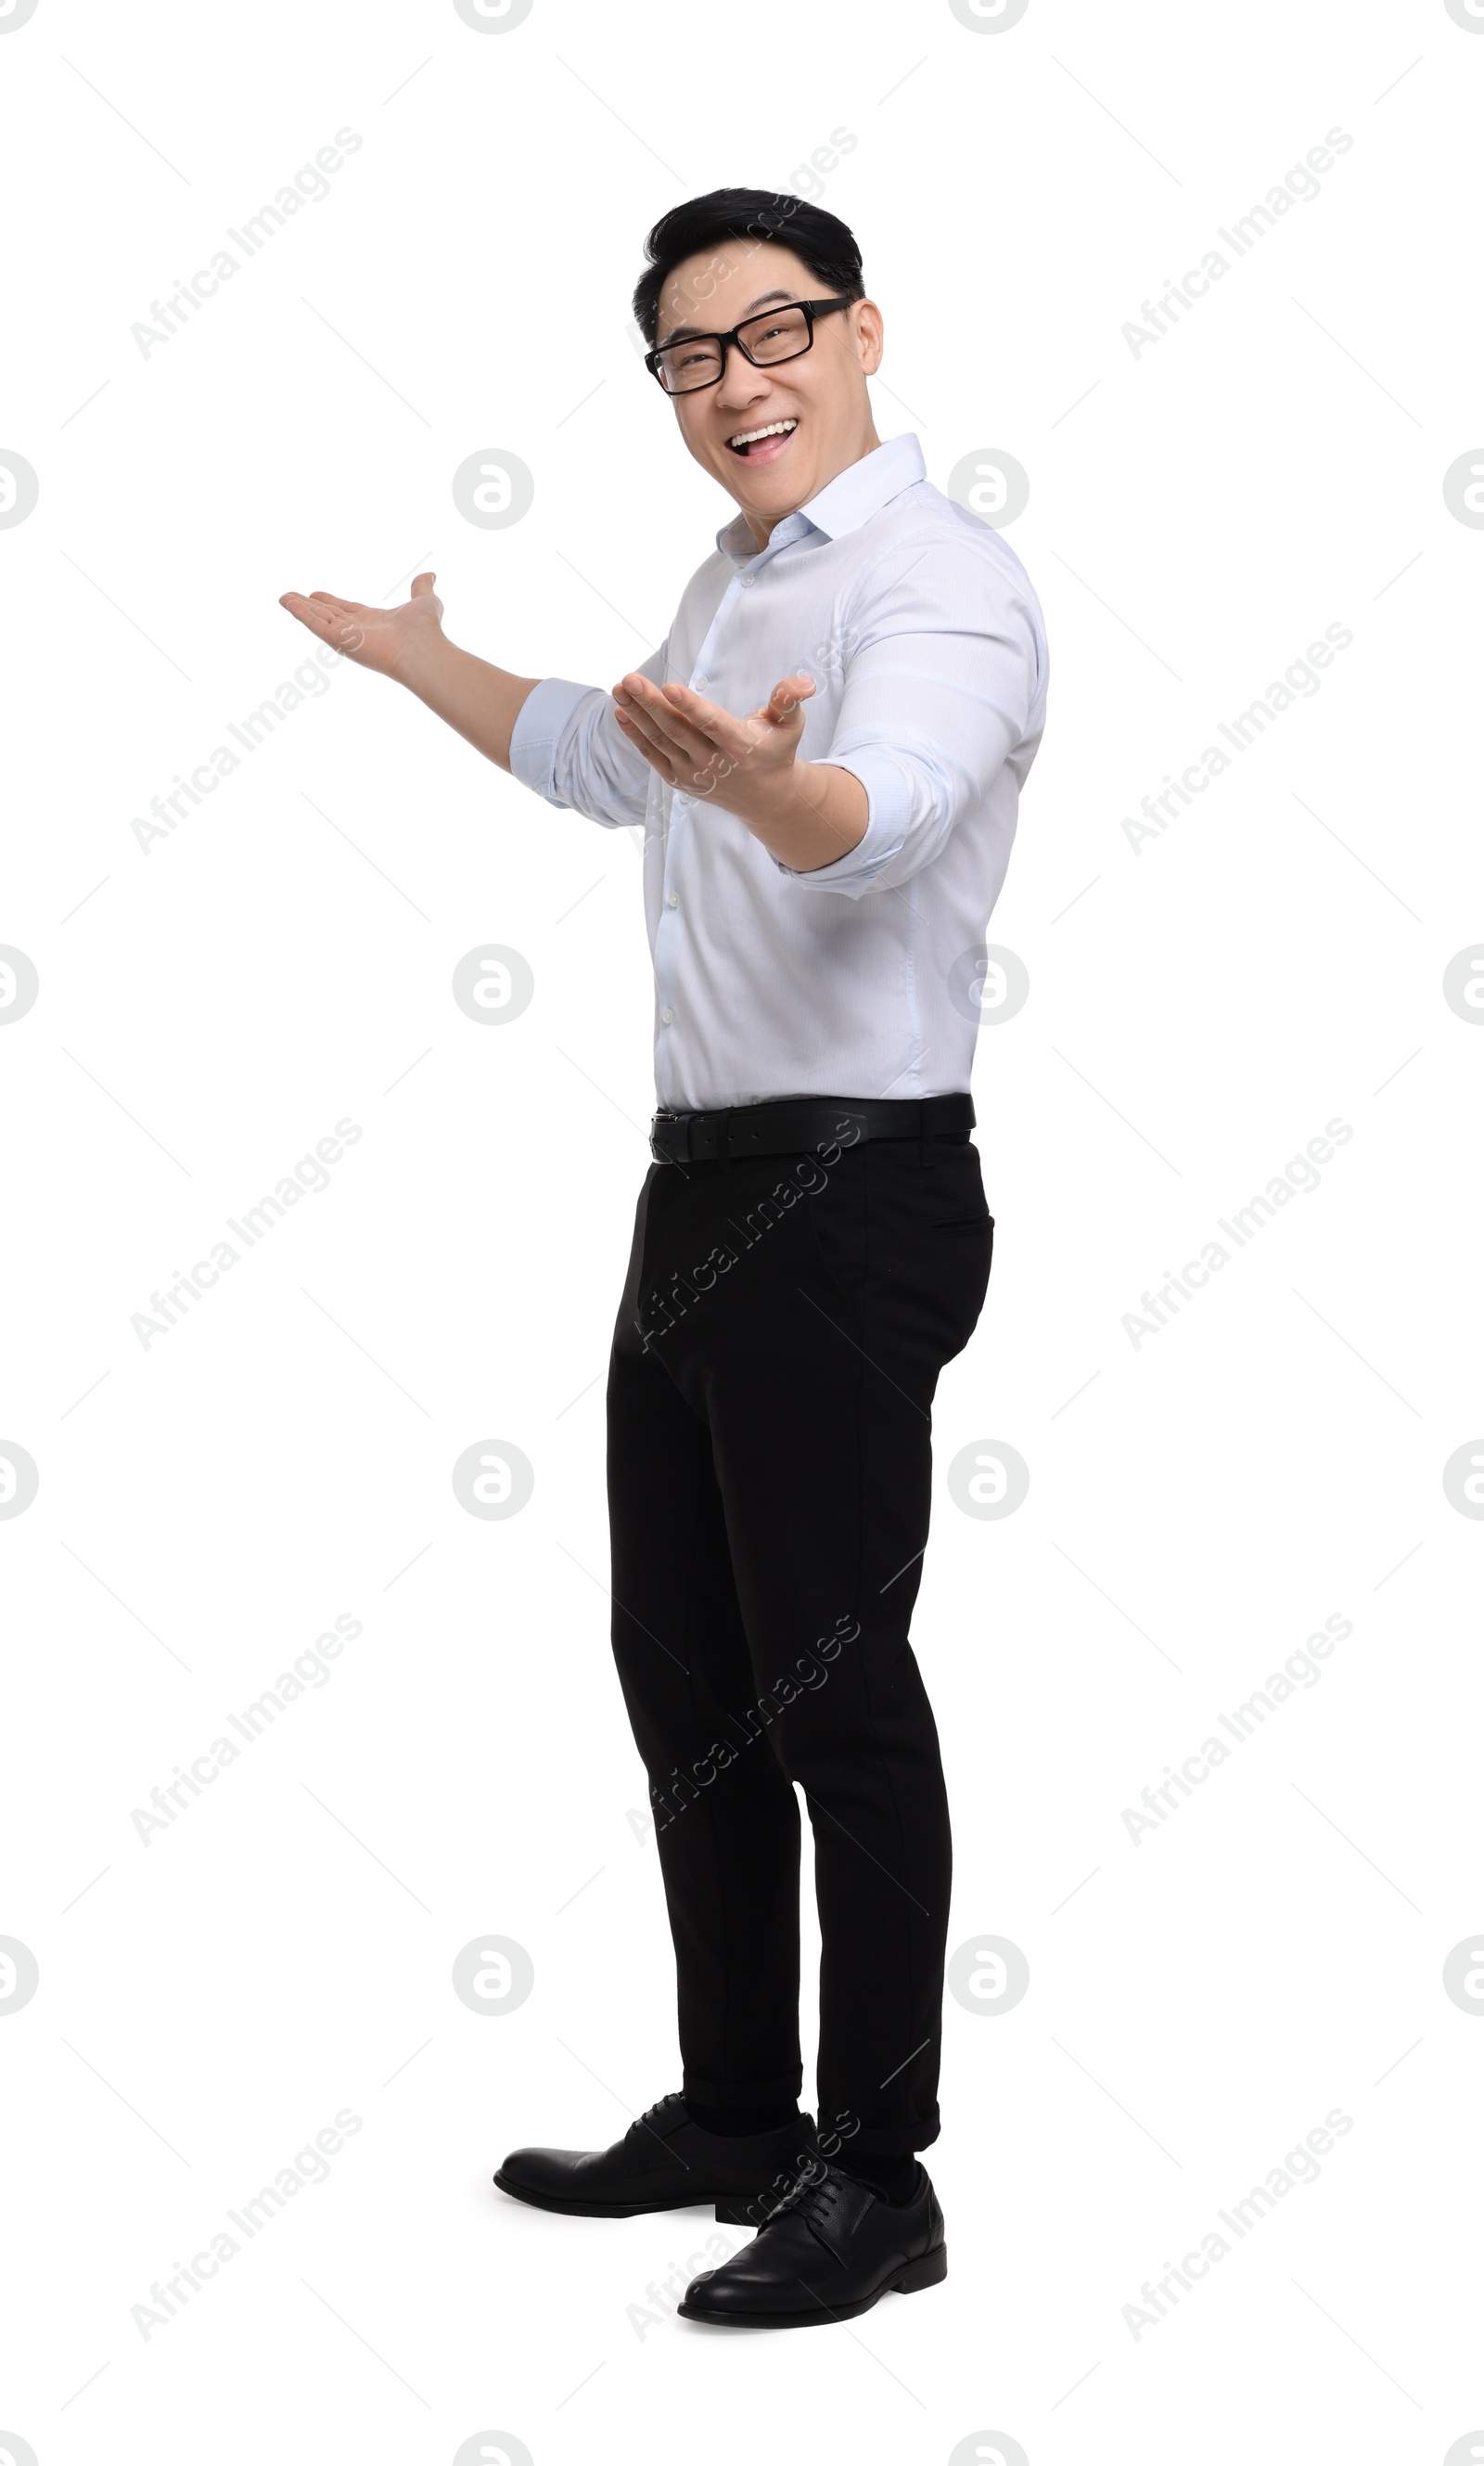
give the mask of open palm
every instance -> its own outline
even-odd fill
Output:
[[[286,593],[278,603],[318,638],[354,661],[376,672],[395,678],[440,634],[443,605],[433,590],[435,575],[430,571],[413,578],[410,600],[390,609],[379,609],[320,591],[305,594]]]

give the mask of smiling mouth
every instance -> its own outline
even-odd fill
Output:
[[[753,429],[735,433],[727,441],[728,449],[735,455],[755,463],[773,460],[784,452],[799,423],[795,417]]]

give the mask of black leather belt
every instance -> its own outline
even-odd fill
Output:
[[[851,1147],[874,1139],[922,1139],[971,1132],[976,1120],[972,1098],[966,1091],[913,1100],[805,1097],[713,1111],[655,1113],[650,1132],[651,1153],[657,1161],[682,1163]]]

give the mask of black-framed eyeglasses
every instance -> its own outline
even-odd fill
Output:
[[[801,355],[811,348],[815,320],[853,304],[845,297],[789,303],[749,318],[729,332],[691,335],[645,354],[645,365],[670,395],[707,388],[722,381],[727,346],[735,344],[753,367],[770,367]]]

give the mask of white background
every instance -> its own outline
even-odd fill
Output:
[[[1484,2418],[1480,2347],[1478,2021],[1443,1992],[1443,1962],[1479,1922],[1477,1524],[1444,1497],[1444,1461],[1481,1433],[1476,1084],[1484,1040],[1443,1000],[1444,965],[1484,934],[1476,818],[1480,533],[1449,513],[1442,476],[1484,434],[1476,272],[1484,44],[1437,0],[1259,0],[1240,10],[1045,0],[988,36],[934,5],[546,1],[492,37],[439,0],[267,0],[248,11],[47,0],[0,42],[9,375],[0,441],[39,474],[36,510],[0,536],[9,811],[3,939],[34,961],[40,997],[4,1036],[9,1263],[1,1432],[40,1468],[35,1503],[0,1528],[7,1595],[1,1929],[37,1958],[38,1992],[3,2022],[5,2429],[40,2459],[435,2461],[498,2430],[544,2466],[608,2456],[887,2460],[1083,2459],[1439,2461]],[[729,505],[686,458],[628,330],[645,228],[678,198],[729,181],[786,188],[837,128],[857,142],[813,188],[857,232],[889,336],[877,426],[919,433],[933,480],[981,447],[1016,456],[1031,498],[1008,535],[1043,597],[1053,661],[1050,719],[991,935],[1030,968],[1027,1007],[981,1038],[974,1093],[998,1249],[984,1320],[939,1391],[937,1519],[915,1631],[944,1741],[957,1838],[952,1949],[985,1929],[1024,1949],[1031,1988],[1012,2013],[947,2007],[939,2185],[953,2264],[945,2286],[811,2338],[731,2338],[670,2317],[709,2215],[567,2223],[504,2202],[487,2179],[514,2142],[604,2143],[678,2079],[668,1930],[606,1631],[601,1379],[645,1155],[651,1005],[635,847],[542,806],[391,687],[347,666],[147,855],[130,826],[307,655],[277,594],[319,586],[387,601],[433,565],[454,639],[519,671],[610,682],[653,646]],[[1335,622],[1354,642],[1202,799],[1136,855],[1120,824]],[[343,1613],[365,1631],[263,1738],[144,1846],[130,1815]],[[1354,1633],[1207,1785],[1135,1845],[1121,1815],[1336,1612]],[[1354,1136],[1175,1320],[1135,1347],[1120,1321],[1335,1117]],[[343,1117],[362,1139],[171,1331],[143,1347],[130,1320]],[[1353,146],[1177,327],[1135,357],[1119,329],[1337,126]],[[293,2204],[147,2339],[130,2312],[343,2108],[363,2128]],[[175,337],[143,354],[129,329],[345,126],[363,146]],[[1138,2338],[1122,2313],[1333,2108],[1353,2119],[1321,2168]],[[451,1989],[454,1957],[484,1928],[526,1948],[537,1984],[519,2010],[477,2016]],[[483,942],[521,952],[537,991],[521,1020],[477,1027],[451,998],[454,963]],[[536,480],[524,520],[485,532],[454,511],[452,472],[482,447],[519,454]],[[510,1521],[476,1521],[453,1495],[454,1459],[490,1438],[529,1456],[535,1497]],[[1030,1494],[1004,1522],[962,1514],[943,1486],[950,1456],[990,1439],[1025,1456]]]

